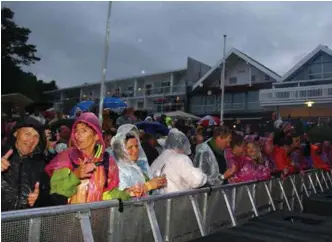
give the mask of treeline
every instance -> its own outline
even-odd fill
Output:
[[[18,26],[14,21],[14,12],[8,8],[5,7],[1,9],[1,45],[2,43],[1,50],[1,82],[2,94],[15,93],[20,93],[30,98],[35,101],[46,101],[42,93],[51,90],[58,89],[57,82],[53,80],[49,82],[42,80],[38,80],[36,76],[32,73],[23,71],[22,66],[28,66],[41,60],[36,56],[37,48],[35,45],[29,44],[27,43],[31,32],[28,28]]]

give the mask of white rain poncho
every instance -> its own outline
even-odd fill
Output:
[[[208,177],[207,180],[209,185],[221,185],[223,181],[218,178],[219,174],[219,168],[218,163],[214,154],[212,150],[209,146],[208,143],[211,139],[210,139],[205,142],[201,144],[196,147],[196,154],[194,158],[193,163],[195,167],[199,167]]]
[[[111,142],[112,150],[113,155],[117,162],[119,169],[119,176],[120,180],[119,189],[123,190],[137,184],[144,184],[148,180],[152,178],[151,171],[145,154],[142,148],[136,131],[137,129],[134,125],[124,125],[119,127],[117,134],[113,137]],[[136,162],[131,160],[126,150],[125,144],[125,140],[127,135],[135,136],[138,141],[139,145],[139,156]],[[134,127],[136,130],[133,130]]]
[[[188,139],[183,133],[176,129],[171,129],[165,143],[165,149],[159,157],[153,162],[151,166],[152,174],[155,176],[166,175],[167,181],[167,187],[160,190],[163,193],[176,192],[183,191],[203,186],[207,182],[207,177],[200,169],[193,166],[192,162],[188,156],[191,152],[190,143]]]

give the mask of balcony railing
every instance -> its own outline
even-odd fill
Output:
[[[178,103],[176,104],[167,104],[161,105],[163,104],[158,104],[148,105],[150,106],[146,109],[149,111],[153,113],[161,113],[165,112],[180,111],[185,111],[184,108],[184,104],[182,103]]]
[[[302,104],[307,101],[313,101],[319,103],[325,103],[332,102],[332,84],[325,85],[309,86],[301,87],[281,88],[268,89],[264,90],[260,90],[259,97],[260,102],[262,106],[288,105],[297,104]]]
[[[185,94],[186,90],[186,87],[183,85],[179,85],[177,86],[160,87],[154,88],[148,88],[142,89],[144,88],[139,88],[135,91],[125,91],[120,93],[119,96],[123,98],[142,97],[149,96],[153,96],[157,97],[170,95]]]
[[[241,111],[245,112],[249,111],[258,111],[262,109],[262,108],[259,103],[260,102],[249,102],[247,103],[243,102],[241,103],[224,103],[224,108],[225,112],[237,112]],[[220,111],[220,105],[219,103],[215,105],[191,105],[190,108],[190,112],[197,115],[206,114],[219,113]]]
[[[149,96],[155,97],[159,97],[171,95],[178,95],[185,94],[186,92],[186,86],[184,85],[177,85],[173,86],[164,87],[150,88],[137,88],[137,90],[124,91],[120,92],[106,92],[106,96],[124,98],[137,98]],[[99,97],[99,93],[97,92],[90,95],[88,93],[84,92],[81,97],[80,99],[83,100],[94,100]],[[64,100],[66,96],[67,95],[64,95],[62,100]],[[79,95],[77,95],[78,100],[79,99]]]
[[[175,86],[161,87],[145,89],[145,95],[148,96],[160,96],[176,94],[183,94],[186,92],[186,88],[185,85],[177,85],[179,86]]]

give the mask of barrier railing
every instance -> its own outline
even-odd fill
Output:
[[[265,181],[255,181],[244,183],[203,188],[195,190],[136,199],[120,203],[116,200],[84,204],[49,207],[3,212],[1,217],[1,241],[27,241],[31,242],[52,241],[142,241],[185,241],[207,235],[225,227],[236,226],[241,222],[268,212],[283,209],[291,211],[303,211],[302,196],[308,196],[332,188],[332,173],[319,170],[311,170],[302,175],[293,175],[284,180],[277,178]]]

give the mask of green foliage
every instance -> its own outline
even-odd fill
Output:
[[[1,13],[1,42],[2,40],[1,52],[2,64],[1,62],[2,76],[1,75],[2,83],[2,94],[11,93],[21,93],[36,101],[42,101],[44,98],[42,94],[45,91],[56,89],[58,88],[55,81],[45,82],[42,80],[38,80],[36,76],[29,72],[25,72],[20,68],[23,66],[27,66],[35,63],[41,59],[35,55],[37,51],[36,45],[28,44],[29,35],[31,32],[28,28],[20,27],[14,22],[14,13],[8,8],[2,8]]]

